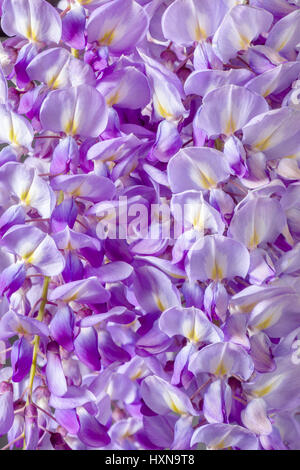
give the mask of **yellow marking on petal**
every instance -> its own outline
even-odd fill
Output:
[[[195,40],[198,41],[206,39],[207,35],[206,36],[206,32],[203,28],[202,29],[198,23],[197,25],[194,32],[195,34]]]
[[[33,264],[34,258],[34,251],[32,251],[22,256],[22,259],[29,264]]]
[[[275,50],[279,52],[280,51],[285,47],[288,41],[288,39],[285,39],[285,40],[280,43],[280,44]]]
[[[61,190],[60,190],[58,195],[57,204],[58,205],[59,205],[63,202],[64,198],[64,192]]]
[[[272,91],[270,88],[267,88],[265,92],[263,94],[264,99],[266,97],[273,92]]]
[[[20,199],[21,201],[28,206],[30,205],[31,199],[30,201],[29,191],[25,191],[21,194]]]
[[[238,306],[240,312],[243,313],[247,313],[245,314],[251,313],[254,308],[257,304],[257,302],[254,302],[252,303]]]
[[[67,245],[66,250],[71,251],[74,249],[71,243],[71,241],[69,241]]]
[[[224,277],[222,268],[219,266],[217,262],[216,261],[212,270],[211,277],[212,280],[219,280],[224,278],[222,277]]]
[[[232,116],[231,115],[228,121],[226,126],[225,133],[227,135],[233,134],[235,132],[236,128],[236,124]]]
[[[171,397],[170,399],[170,409],[177,414],[181,415],[184,414],[186,414],[181,410],[180,410],[172,399]]]
[[[80,53],[78,52],[80,51],[74,48],[71,48],[71,52],[72,54],[75,58],[79,58]]]
[[[157,110],[158,114],[164,118],[171,118],[174,116],[168,112],[163,106],[160,102],[161,101],[157,100]]]
[[[119,92],[117,91],[106,100],[108,106],[112,106],[118,103],[119,99]]]
[[[28,332],[22,325],[18,325],[16,329],[16,332],[22,335],[28,334]]]
[[[266,138],[261,140],[255,144],[255,148],[263,152],[265,150],[269,148],[271,141],[271,139],[272,135]]]
[[[130,377],[131,380],[133,381],[141,377],[143,372],[140,368],[136,373],[131,376]]]
[[[155,300],[157,305],[159,309],[159,310],[163,312],[165,309],[166,311],[166,308],[163,303],[161,299],[159,298],[160,297],[155,295],[154,298],[155,296]]]
[[[256,230],[257,229],[254,229],[249,243],[249,248],[251,248],[252,249],[257,247],[257,246],[260,242],[259,236]]]
[[[13,143],[17,145],[18,145],[17,137],[14,130],[13,126],[11,126],[9,132],[9,140]]]
[[[102,161],[107,162],[107,165],[110,171],[114,168],[115,164],[116,165],[114,161],[112,161],[110,159],[106,159]],[[117,157],[115,156],[117,155],[114,155],[112,156],[111,157],[112,160]]]
[[[192,224],[193,224],[194,229],[199,231],[203,231],[204,227],[204,219],[202,214],[202,210],[200,209],[194,216]]]
[[[136,319],[134,320],[130,323],[124,324],[125,329],[126,328],[130,328],[136,323]],[[105,283],[108,284],[109,287],[109,283]]]
[[[241,50],[243,50],[247,49],[251,41],[245,36],[242,34],[240,34],[240,37],[239,44],[241,48]]]
[[[206,174],[198,168],[201,184],[204,188],[205,189],[209,189],[214,186],[216,185],[216,183],[213,178],[212,178]]]
[[[272,319],[273,321],[272,315],[271,315],[268,317],[263,321],[255,326],[257,329],[262,330],[268,328],[272,323]]]
[[[214,450],[218,450],[222,449],[226,447],[226,443],[224,438],[223,440],[219,441],[220,442],[216,444],[211,447],[213,451]]]
[[[73,119],[70,119],[67,123],[65,127],[65,133],[68,134],[75,135],[77,130],[77,126]]]
[[[49,88],[56,89],[58,88],[60,84],[60,80],[59,80],[57,75],[55,76],[54,76],[49,80],[48,80],[47,84]]]
[[[271,384],[259,390],[252,391],[252,394],[259,398],[264,396],[268,394],[272,391],[274,384],[275,383],[271,383]]]
[[[198,343],[200,338],[199,337],[196,331],[194,326],[193,329],[188,333],[187,337],[190,341],[194,343]]]
[[[64,302],[68,303],[76,300],[77,299],[79,294],[77,293],[76,293],[71,296],[71,297],[63,299],[64,301]]]
[[[98,41],[101,45],[104,45],[109,46],[112,42],[114,38],[115,34],[114,29],[112,30],[110,30],[103,35]]]
[[[271,392],[275,389],[281,384],[285,377],[284,373],[271,378],[268,384],[269,385],[260,386],[262,387],[250,391],[251,396],[261,398],[259,397],[263,397]]]
[[[228,372],[226,367],[224,363],[223,364],[223,360],[221,360],[214,374],[217,376],[223,376],[227,374],[227,372]]]
[[[166,271],[168,275],[176,279],[185,279],[186,277],[187,276],[175,274],[171,272],[167,271]]]
[[[36,41],[37,41],[37,37],[35,32],[33,30],[31,25],[29,25],[26,32],[26,36],[29,40]]]

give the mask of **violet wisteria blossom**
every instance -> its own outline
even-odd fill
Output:
[[[6,36],[0,43],[0,440],[3,449],[46,450],[219,450],[300,450],[300,0],[61,0],[55,4],[43,0],[4,0],[0,2],[1,28]]]

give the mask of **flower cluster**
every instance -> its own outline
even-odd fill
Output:
[[[56,8],[44,0],[1,0],[1,28],[8,37],[0,45],[0,433],[7,438],[6,448],[71,450],[90,449],[196,449],[204,444],[209,449],[300,449],[300,103],[300,0],[61,0]]]

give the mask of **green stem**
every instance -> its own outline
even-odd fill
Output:
[[[31,401],[33,384],[36,372],[37,362],[37,356],[38,354],[40,337],[37,335],[35,335],[33,345],[34,343],[33,355],[31,367],[30,371],[28,391],[26,403],[26,407]],[[39,310],[37,318],[38,321],[43,321],[46,303],[47,303],[47,297],[50,279],[51,277],[45,276],[43,286],[42,295],[42,299]],[[26,449],[25,434],[24,432],[24,445],[23,449]]]

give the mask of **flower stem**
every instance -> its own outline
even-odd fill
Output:
[[[9,447],[16,443],[16,442],[24,437],[24,433],[23,433],[17,437],[12,441],[10,442],[2,448],[0,450],[5,450],[9,449]]]
[[[40,337],[37,335],[35,335],[33,345],[34,343],[33,355],[31,367],[30,371],[28,391],[26,403],[27,407],[31,401],[33,384],[36,372],[37,358],[39,347],[39,343]],[[38,321],[43,321],[44,314],[45,310],[45,306],[47,302],[48,286],[49,288],[50,277],[45,276],[43,284],[41,302],[37,318]],[[24,434],[24,441],[23,450],[26,450],[25,431]]]
[[[34,346],[32,363],[30,371],[29,384],[27,399],[26,403],[27,405],[30,403],[31,399],[33,383],[36,371],[36,367],[37,357],[39,345],[39,340],[40,340],[39,336],[35,335],[34,340]],[[47,275],[44,279],[42,294],[42,299],[39,310],[37,318],[38,321],[43,321],[45,306],[47,302],[47,296],[50,279]]]

